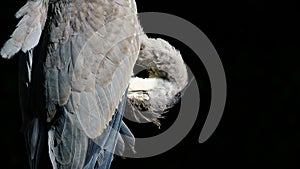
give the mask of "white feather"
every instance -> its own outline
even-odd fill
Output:
[[[37,0],[33,1],[29,1],[15,14],[16,18],[24,17],[18,22],[17,27],[11,36],[11,38],[6,42],[1,50],[0,54],[1,54],[3,58],[5,58],[9,59],[10,58],[22,49],[23,52],[27,52],[29,50],[33,49],[38,43],[46,20],[48,4],[48,0]]]
[[[139,65],[150,71],[150,77],[145,79],[136,77],[131,78],[129,87],[129,91],[128,98],[135,113],[134,116],[137,121],[144,121],[148,122],[152,121],[159,126],[160,124],[158,118],[162,117],[160,114],[164,113],[167,109],[172,107],[178,99],[179,93],[181,93],[187,84],[188,76],[186,67],[179,51],[178,51],[172,46],[168,42],[161,39],[152,39],[147,37],[143,35],[141,38],[141,45],[142,47],[137,61],[137,65]]]

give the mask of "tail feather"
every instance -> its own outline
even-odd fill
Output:
[[[45,148],[45,143],[47,142],[46,129],[45,124],[44,124],[40,121],[38,119],[34,119],[29,123],[27,124],[24,130],[26,144],[28,157],[29,163],[31,169],[35,169],[39,168],[39,165],[43,159],[41,159],[45,157],[42,155]]]

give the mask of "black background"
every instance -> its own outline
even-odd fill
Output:
[[[169,40],[176,48],[180,50],[187,64],[193,68],[199,83],[201,95],[201,106],[199,116],[193,129],[183,141],[171,150],[158,156],[144,159],[121,159],[116,157],[111,168],[133,168],[152,169],[169,168],[173,169],[182,168],[209,168],[214,167],[255,168],[266,167],[290,169],[300,167],[298,159],[300,150],[299,113],[300,94],[299,41],[299,8],[294,1],[280,1],[276,2],[261,0],[227,1],[207,0],[201,1],[137,0],[139,12],[163,12],[173,14],[183,18],[198,26],[209,38],[218,52],[225,68],[228,85],[228,97],[224,115],[220,124],[216,131],[208,141],[202,144],[197,142],[209,105],[209,85],[205,70],[201,62],[195,62],[193,58],[198,57],[183,44],[171,38],[163,37]],[[0,74],[1,78],[0,89],[0,103],[1,165],[7,168],[28,168],[23,135],[19,132],[21,125],[21,120],[18,96],[17,74],[18,70],[17,57],[10,60],[0,59]],[[1,22],[0,44],[4,44],[14,29],[17,22],[13,15],[26,1],[10,0],[1,5],[0,24]],[[145,133],[150,129],[136,124],[129,124],[136,135]],[[169,127],[176,117],[169,112],[169,118],[162,121],[164,128]],[[154,134],[161,132],[155,126],[150,125]]]

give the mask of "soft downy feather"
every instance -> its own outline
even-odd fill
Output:
[[[135,77],[131,78],[130,82],[128,98],[134,113],[130,115],[139,122],[152,122],[160,126],[159,118],[162,118],[162,114],[177,103],[188,83],[188,76],[186,66],[179,51],[177,50],[166,41],[162,39],[155,39],[149,38],[145,35],[141,35],[141,49],[136,64],[139,65],[148,70],[149,74],[149,78],[143,78]]]

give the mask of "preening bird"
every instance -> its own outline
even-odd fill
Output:
[[[1,50],[1,57],[9,59],[19,52],[19,80],[20,102],[22,112],[23,128],[26,143],[29,162],[31,169],[44,168],[40,163],[41,159],[48,158],[51,162],[53,168],[62,169],[105,169],[110,168],[114,152],[134,151],[134,136],[122,120],[127,99],[133,108],[133,116],[139,121],[144,120],[158,124],[162,113],[174,105],[180,92],[186,87],[188,78],[186,68],[180,53],[166,41],[159,39],[150,39],[143,31],[139,23],[135,1],[131,0],[28,0],[26,4],[15,14],[20,20],[10,39],[6,42]],[[133,69],[136,64],[141,66],[149,71],[149,78],[133,77]],[[46,158],[42,154],[47,154]]]

